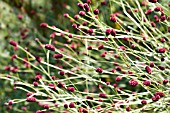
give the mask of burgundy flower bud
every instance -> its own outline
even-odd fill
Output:
[[[117,71],[113,69],[112,68],[111,72],[114,73]]]
[[[111,31],[111,35],[115,37],[116,36],[116,32],[113,28]]]
[[[145,69],[148,74],[151,74],[152,72],[151,68],[148,66],[146,66]]]
[[[156,1],[158,0],[149,0],[149,2],[154,3],[158,2]]]
[[[51,83],[52,84],[48,84],[49,87],[55,90],[56,88],[56,86],[55,85]]]
[[[96,68],[96,72],[101,73],[103,72],[103,69],[101,68]]]
[[[67,104],[66,104],[64,104],[64,108],[66,108],[67,110],[68,106]]]
[[[11,99],[8,103],[8,105],[12,105],[13,103],[13,101]]]
[[[101,2],[101,5],[107,5],[107,2],[104,0],[105,1]]]
[[[8,105],[10,106],[6,106],[8,107],[5,109],[10,110],[12,109],[12,106]]]
[[[165,78],[163,81],[163,84],[167,84],[168,82],[167,78],[166,80]]]
[[[69,105],[70,108],[75,108],[75,105],[72,101]]]
[[[117,66],[115,67],[117,71],[122,71],[122,68],[119,66]]]
[[[159,66],[157,67],[161,70],[165,70],[165,67],[163,66]]]
[[[83,26],[87,26],[89,24],[87,22],[83,22],[82,24]]]
[[[60,88],[63,88],[64,87],[64,83],[59,82],[57,86]]]
[[[154,22],[150,22],[152,26],[152,27],[156,27],[156,24]]]
[[[117,82],[123,79],[122,78],[121,76],[117,76],[115,80]]]
[[[42,23],[41,22],[40,27],[47,27],[49,25],[46,23]]]
[[[166,41],[165,38],[161,38],[160,41],[163,43]]]
[[[114,86],[116,89],[117,85],[118,84],[113,84],[113,88]]]
[[[113,29],[107,28],[109,29],[106,29],[105,33],[107,34],[105,35],[110,35],[112,30]]]
[[[132,108],[128,107],[127,106],[126,111],[131,111],[131,109]]]
[[[73,29],[74,28],[77,28],[77,24],[72,24]]]
[[[149,80],[145,80],[143,83],[143,85],[150,86],[151,82]]]
[[[86,3],[84,3],[84,7],[85,11],[89,12],[90,10],[90,8],[88,4]]]
[[[52,32],[54,33],[50,34],[50,38],[55,38],[56,34],[56,32]]]
[[[153,12],[151,11],[153,10],[149,9],[144,13],[147,15],[151,14]]]
[[[170,27],[168,27],[168,31],[170,34]]]
[[[84,11],[80,11],[79,14],[81,16],[85,16],[86,13]]]
[[[52,79],[55,80],[56,80],[56,77],[55,76],[51,76]]]
[[[23,15],[19,14],[17,15],[19,16],[17,16],[19,20],[22,20],[23,19]]]
[[[155,96],[156,100],[159,100],[161,97],[158,95]]]
[[[99,56],[104,57],[107,55],[104,53],[103,53]]]
[[[69,13],[68,15],[67,13],[63,15],[66,19],[67,18],[69,17]]]
[[[158,100],[154,95],[152,98],[153,101],[158,101]]]
[[[158,53],[165,53],[166,52],[166,48],[159,48],[158,51]]]
[[[52,51],[55,51],[55,47],[53,45],[47,44],[46,43],[45,48]]]
[[[153,95],[157,96],[158,94],[160,97],[164,97],[165,95],[165,94],[161,92],[157,92]]]
[[[25,95],[28,97],[34,94],[34,92],[29,92]]]
[[[160,18],[156,15],[154,15],[154,19],[158,19]]]
[[[10,71],[10,66],[6,66],[5,65],[4,70],[9,71]]]
[[[51,107],[47,104],[44,104],[43,107],[45,109],[49,109]]]
[[[68,37],[71,38],[73,37],[72,34],[68,34]]]
[[[83,9],[84,7],[84,5],[80,3],[77,4],[79,8]]]
[[[9,41],[9,42],[12,46],[17,47],[17,42],[16,42],[12,40]]]
[[[98,9],[94,9],[93,13],[96,15],[100,14],[99,13],[99,10]]]
[[[35,56],[36,61],[38,61],[40,63],[42,60],[42,58],[37,56]]]
[[[63,55],[61,54],[54,54],[53,57],[57,59],[63,58]]]
[[[93,32],[93,29],[89,29],[86,31],[90,34],[94,33]]]
[[[62,77],[63,75],[64,77],[65,73],[64,71],[60,71],[59,73]]]
[[[42,75],[38,74],[37,76],[36,74],[35,80],[40,80],[42,77]]]
[[[110,85],[110,82],[106,82],[107,85]]]
[[[99,97],[104,98],[108,97],[105,95],[107,94],[102,93],[101,94],[100,92]]]
[[[111,18],[110,16],[110,20],[113,22],[116,22],[118,20],[113,16]]]
[[[18,71],[18,67],[13,67],[9,70],[14,73]]]
[[[99,51],[100,50],[104,48],[104,45],[99,45],[101,46],[98,46]]]
[[[133,72],[132,71],[128,71],[128,74],[133,74]]]
[[[86,99],[93,100],[93,97],[87,96]]]
[[[87,46],[89,47],[86,49],[91,50],[93,49],[92,46]]]
[[[161,11],[162,8],[158,6],[155,8],[154,7],[154,11]]]
[[[12,55],[11,59],[13,60],[17,58],[17,55],[13,54],[15,55]]]
[[[169,17],[168,15],[167,20],[170,21],[170,16]]]
[[[76,20],[80,19],[79,18],[79,15],[75,15],[74,18]]]
[[[129,82],[130,85],[133,86],[137,86],[138,85],[138,81],[137,81],[133,79],[132,78]]]
[[[89,0],[85,1],[89,4],[91,3],[91,0]]]
[[[160,17],[160,18],[162,22],[166,20],[166,16],[164,15]]]
[[[35,86],[38,86],[38,82],[33,82],[34,87]]]
[[[74,92],[75,91],[74,87],[69,87],[68,86],[67,91]]]
[[[26,100],[28,102],[36,102],[36,98],[34,97],[27,97]]]
[[[142,100],[141,103],[142,104],[147,104],[147,101],[146,100]]]
[[[134,48],[137,46],[134,44],[132,44],[131,47]]]

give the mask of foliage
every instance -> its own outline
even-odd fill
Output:
[[[22,91],[22,96],[9,100],[5,103],[10,110],[12,105],[18,110],[18,105],[29,106],[18,112],[23,112],[27,108],[29,112],[35,112],[39,113],[48,111],[53,112],[81,112],[85,113],[102,112],[142,112],[169,112],[169,99],[169,60],[170,56],[168,51],[170,47],[169,38],[170,32],[169,21],[170,21],[168,1],[163,1],[151,0],[147,1],[131,0],[121,0],[95,1],[88,0],[84,2],[80,1],[79,0],[77,6],[80,8],[76,12],[71,6],[69,11],[63,15],[66,19],[61,20],[67,25],[58,26],[52,22],[44,22],[40,24],[43,36],[41,36],[37,29],[33,32],[35,40],[25,40],[17,42],[21,40],[8,40],[14,49],[11,61],[13,66],[5,69],[8,73],[8,76],[2,75],[1,79],[9,80],[16,90]],[[43,17],[55,18],[53,13],[51,15]],[[31,46],[26,47],[24,43],[29,42]],[[71,11],[78,14],[72,15]],[[37,106],[34,108],[28,108],[32,106]],[[43,31],[47,29],[50,31]]]

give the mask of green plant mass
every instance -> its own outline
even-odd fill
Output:
[[[170,85],[169,81],[170,69],[170,0],[11,0],[1,0],[0,3],[0,64],[0,113],[66,113],[132,113],[170,113]]]

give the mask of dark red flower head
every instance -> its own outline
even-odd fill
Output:
[[[45,48],[52,51],[55,51],[55,47],[53,45],[47,44],[46,43]]]
[[[168,82],[167,78],[166,80],[165,78],[163,81],[163,84],[167,84]]]
[[[113,28],[111,31],[111,35],[115,37],[116,36],[116,32]]]
[[[81,16],[85,16],[86,13],[84,11],[80,11],[79,14]]]
[[[145,69],[148,74],[151,74],[152,72],[151,68],[148,66],[146,66]]]
[[[75,108],[75,105],[72,101],[69,105],[70,108]]]
[[[84,7],[85,11],[89,12],[90,10],[90,8],[88,4],[86,3],[84,3]]]
[[[141,103],[143,104],[147,104],[147,101],[146,100],[142,100]]]
[[[63,58],[63,55],[61,54],[54,54],[53,57],[57,59],[62,58]]]
[[[96,72],[101,73],[103,72],[103,69],[101,68],[96,68]]]
[[[133,79],[132,78],[129,82],[130,85],[133,86],[137,86],[138,85],[138,81],[137,81]]]
[[[98,9],[94,9],[93,13],[96,15],[100,14],[99,13],[99,10]]]
[[[150,86],[151,82],[149,80],[146,80],[142,83],[145,84],[143,85]]]
[[[107,34],[105,35],[110,35],[112,30],[113,29],[107,28],[109,29],[106,29],[105,33]]]
[[[149,0],[149,2],[154,3],[158,2],[156,1],[158,0]]]
[[[165,53],[166,52],[166,48],[159,48],[158,51],[158,53]]]
[[[105,95],[107,94],[102,93],[101,94],[100,92],[99,97],[104,98],[108,97]]]
[[[29,97],[25,99],[27,100],[25,101],[30,102],[36,102],[36,98],[34,97]]]
[[[153,12],[151,11],[153,10],[149,9],[144,13],[147,15],[151,14]]]
[[[8,42],[12,45],[12,46],[17,47],[17,42],[16,42],[12,40]]]
[[[67,91],[74,92],[75,91],[74,87],[69,87],[68,86]]]
[[[43,107],[45,109],[49,109],[51,107],[47,104],[44,104]]]
[[[110,19],[112,22],[116,22],[118,20],[113,16],[111,16]]]
[[[41,22],[40,27],[47,27],[49,25],[46,23],[42,23]]]
[[[117,76],[115,80],[117,82],[123,79],[122,78],[121,76]]]

